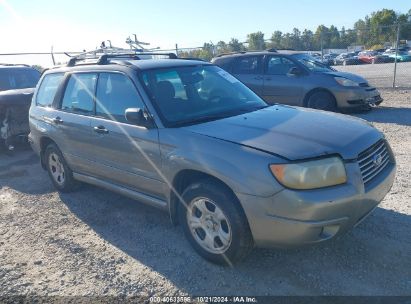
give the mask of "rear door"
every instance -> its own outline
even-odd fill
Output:
[[[90,120],[90,116],[94,114],[94,93],[96,88],[97,78],[97,73],[72,73],[69,77],[65,85],[64,93],[60,104],[57,109],[50,109],[44,116],[44,120],[46,120],[53,126],[52,137],[56,142],[73,171],[81,173],[86,173],[90,171],[93,166],[93,152],[95,148],[91,141]]]
[[[250,56],[245,56],[237,57],[234,62],[232,66],[232,74],[234,75],[258,95],[261,96],[263,92],[263,80],[262,61],[263,55],[252,55]]]
[[[266,57],[264,64],[264,84],[262,96],[267,103],[280,103],[292,105],[301,105],[303,90],[303,84],[307,77],[306,75],[300,75],[298,76],[289,74],[290,69],[294,67],[301,69],[291,60],[283,56],[271,55]]]
[[[161,161],[158,139],[158,128],[149,129],[131,124],[125,118],[125,111],[129,108],[146,108],[131,79],[126,74],[111,72],[99,73],[96,95],[96,115],[91,120],[90,129],[93,135],[92,143],[95,147],[93,154],[96,163],[94,168],[93,175],[109,181],[156,197],[163,198],[163,188],[164,184],[159,176]]]

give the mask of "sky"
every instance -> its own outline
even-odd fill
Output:
[[[345,0],[341,1],[307,0],[281,1],[260,0],[256,1],[244,0],[210,0],[206,1],[174,0],[139,1],[125,0],[110,1],[78,0],[63,1],[59,0],[0,0],[0,53],[21,52],[49,52],[53,45],[54,51],[72,51],[93,50],[104,40],[111,40],[114,46],[127,47],[125,41],[128,36],[136,33],[139,40],[149,42],[151,47],[159,47],[163,49],[175,48],[176,43],[181,47],[199,47],[206,41],[216,43],[221,40],[228,41],[233,37],[245,42],[248,33],[262,31],[268,39],[275,30],[289,32],[294,28],[315,30],[319,24],[351,28],[355,21],[374,11],[387,8],[406,14],[411,7],[411,2],[407,0]],[[51,64],[51,56],[20,56],[0,56],[0,62],[22,62],[31,64],[35,61],[45,67]],[[64,57],[56,60],[66,60]]]

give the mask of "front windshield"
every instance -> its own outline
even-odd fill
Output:
[[[304,55],[294,55],[295,58],[302,64],[310,70],[314,72],[326,72],[333,71],[333,69],[320,62],[311,56],[303,54]]]
[[[168,127],[174,127],[199,123],[223,118],[253,111],[266,107],[267,105],[264,101],[234,77],[217,66],[206,65],[204,66],[193,66],[158,69],[143,71],[140,76],[147,92],[160,115],[165,126]]]

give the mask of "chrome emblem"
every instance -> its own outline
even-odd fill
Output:
[[[379,155],[374,155],[373,157],[373,161],[374,167],[379,167],[381,164],[383,160],[383,156],[382,158],[381,154],[377,154]]]

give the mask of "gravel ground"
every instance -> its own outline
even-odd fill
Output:
[[[384,63],[380,64],[364,64],[360,65],[338,66],[332,67],[340,71],[354,73],[362,76],[368,80],[370,84],[378,88],[392,88],[393,83],[394,69],[394,63]],[[396,87],[411,89],[411,62],[397,62]]]
[[[372,122],[385,133],[394,150],[398,164],[397,178],[392,190],[378,208],[361,224],[347,235],[325,244],[294,250],[269,250],[257,249],[242,263],[233,268],[215,266],[205,261],[194,253],[185,239],[180,228],[171,226],[167,214],[107,191],[88,186],[73,194],[60,194],[55,191],[45,172],[41,168],[37,158],[31,151],[20,151],[13,157],[0,155],[0,295],[162,295],[166,296],[181,295],[411,295],[411,189],[410,185],[411,159],[411,91],[382,91],[385,101],[381,107],[367,113],[357,115]]]

